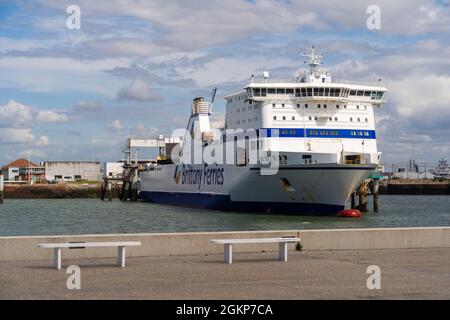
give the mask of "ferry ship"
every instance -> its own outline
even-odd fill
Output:
[[[265,213],[324,215],[334,215],[343,210],[350,195],[379,165],[381,153],[377,150],[374,111],[384,103],[387,90],[380,80],[372,83],[361,83],[332,79],[330,72],[322,69],[322,56],[312,47],[309,53],[303,55],[309,68],[290,80],[277,80],[270,77],[268,72],[263,72],[261,77],[252,76],[242,90],[226,96],[226,113],[224,127],[218,131],[211,128],[210,119],[213,100],[207,101],[202,97],[194,99],[186,133],[175,155],[150,166],[140,174],[140,199],[165,204],[231,211],[251,211]],[[200,155],[210,147],[224,145],[223,157],[234,161],[207,161]],[[191,142],[195,136],[200,137],[200,148],[193,151]],[[182,157],[175,162],[176,154]],[[197,161],[190,161],[197,157]]]

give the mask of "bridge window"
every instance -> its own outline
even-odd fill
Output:
[[[357,96],[363,96],[363,91],[357,91]]]
[[[283,88],[277,88],[276,91],[277,94],[285,94],[285,89]]]
[[[294,94],[294,89],[286,89],[286,94]]]
[[[329,96],[330,90],[330,88],[325,88],[324,96],[325,94],[325,96]]]
[[[365,91],[364,94],[364,96],[370,96],[371,92],[369,91]]]
[[[338,97],[340,96],[341,89],[337,88],[336,90],[335,88],[335,95],[333,96]]]
[[[274,88],[268,88],[267,91],[268,94],[275,94],[276,93],[276,89]]]
[[[356,91],[352,90],[350,91],[350,95],[355,96],[356,95]]]

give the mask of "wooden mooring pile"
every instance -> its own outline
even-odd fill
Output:
[[[115,191],[114,193],[119,195],[119,199],[122,201],[138,201],[139,185],[139,169],[138,165],[128,164],[124,164],[123,176],[119,178],[107,177],[104,178],[101,188],[101,200],[104,201],[106,197],[110,201],[112,201],[113,195],[113,190]]]
[[[379,209],[379,182],[380,180],[378,176],[374,174],[363,182],[351,195],[351,209],[356,209],[362,212],[369,212],[368,203],[369,192],[373,195],[373,211],[378,213]],[[356,198],[358,195],[358,204],[356,204]]]
[[[4,177],[2,173],[0,171],[0,204],[2,204],[4,200]]]

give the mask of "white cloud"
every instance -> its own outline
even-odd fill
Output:
[[[27,129],[5,128],[0,128],[0,142],[7,144],[17,144],[28,143],[32,142],[35,138],[35,136],[31,133],[31,129]]]
[[[24,105],[17,102],[13,100],[11,100],[4,105],[0,105],[0,125],[11,127],[21,127],[29,125],[32,119],[32,111],[30,107]]]
[[[108,130],[115,131],[119,131],[124,129],[124,128],[121,122],[117,119],[106,125],[106,127]]]
[[[150,101],[157,101],[162,99],[160,95],[151,92],[150,88],[146,82],[140,79],[135,79],[130,85],[123,88],[118,92],[118,98],[122,100],[133,100],[141,102]]]
[[[391,92],[390,96],[400,117],[408,119],[412,119],[425,124],[435,123],[441,119],[450,117],[450,76],[445,75],[423,74],[419,74],[415,76],[409,76],[389,84]],[[446,121],[450,124],[449,120]]]
[[[45,111],[40,111],[37,113],[36,120],[42,122],[53,123],[66,122],[70,119],[69,118],[66,114],[50,110],[43,110]]]
[[[47,136],[43,135],[44,136],[39,137],[39,140],[38,138],[36,142],[35,140],[35,145],[39,147],[45,146],[49,145],[50,141],[49,143],[49,138]]]

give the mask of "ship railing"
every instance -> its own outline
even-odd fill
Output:
[[[311,83],[303,82],[298,78],[285,79],[279,78],[269,78],[257,77],[253,77],[249,79],[249,84],[255,83],[259,84],[270,83],[294,83],[292,84],[299,83],[312,84],[316,85],[321,83]],[[383,82],[379,80],[380,81],[367,81],[339,79],[333,79],[332,83],[324,83],[327,84],[338,84],[351,85],[368,86],[383,87],[385,86]]]

